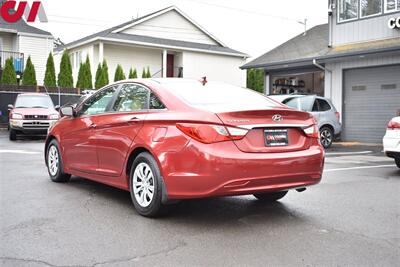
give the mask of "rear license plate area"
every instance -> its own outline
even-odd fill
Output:
[[[289,144],[288,131],[287,129],[265,129],[264,132],[264,138],[265,146],[269,147],[286,146]]]

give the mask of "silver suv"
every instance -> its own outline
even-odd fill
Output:
[[[286,105],[295,109],[310,112],[314,116],[317,121],[320,132],[321,144],[326,148],[330,147],[334,139],[340,135],[342,128],[340,121],[340,114],[333,105],[329,99],[322,97],[314,95],[270,95],[269,97]]]

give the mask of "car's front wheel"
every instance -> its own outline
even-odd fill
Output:
[[[9,136],[9,140],[14,141],[17,139],[17,135],[16,130],[15,130],[11,128],[10,127]]]
[[[259,200],[269,202],[273,202],[278,200],[282,198],[286,195],[288,191],[281,191],[277,192],[273,192],[265,193],[254,194],[255,197]]]
[[[53,182],[68,182],[70,179],[71,175],[66,173],[64,173],[63,164],[59,148],[57,141],[54,138],[49,144],[47,147],[46,159],[46,163],[48,171],[50,177]]]
[[[334,135],[333,130],[329,127],[328,127],[325,126],[320,129],[320,141],[323,147],[325,148],[329,148],[332,144]]]
[[[400,168],[400,158],[396,158],[398,159],[395,159],[395,162],[398,168]]]
[[[143,152],[138,155],[134,161],[130,173],[130,192],[133,204],[134,204],[135,208],[140,215],[148,217],[155,217],[160,214],[164,207],[162,203],[162,177],[156,161],[149,153]]]

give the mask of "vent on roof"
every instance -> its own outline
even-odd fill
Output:
[[[390,89],[396,89],[397,88],[396,84],[382,84],[381,87],[381,89],[385,89],[383,90]]]
[[[366,86],[364,85],[355,85],[357,86],[352,86],[352,91],[361,91],[366,90]]]

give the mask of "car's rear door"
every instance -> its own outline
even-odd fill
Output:
[[[116,90],[116,86],[111,86],[100,91],[93,95],[82,104],[77,112],[77,116],[69,118],[63,123],[67,126],[63,132],[61,137],[65,160],[69,168],[88,173],[95,173],[98,166],[96,143],[94,136],[94,122],[100,120],[104,115]]]
[[[142,127],[146,116],[148,112],[149,102],[150,90],[142,85],[134,83],[126,83],[121,86],[112,104],[108,113],[103,116],[94,119],[95,128],[94,129],[94,135],[97,145],[98,164],[97,173],[108,176],[118,176],[122,173],[126,158],[131,146],[136,136]]]

